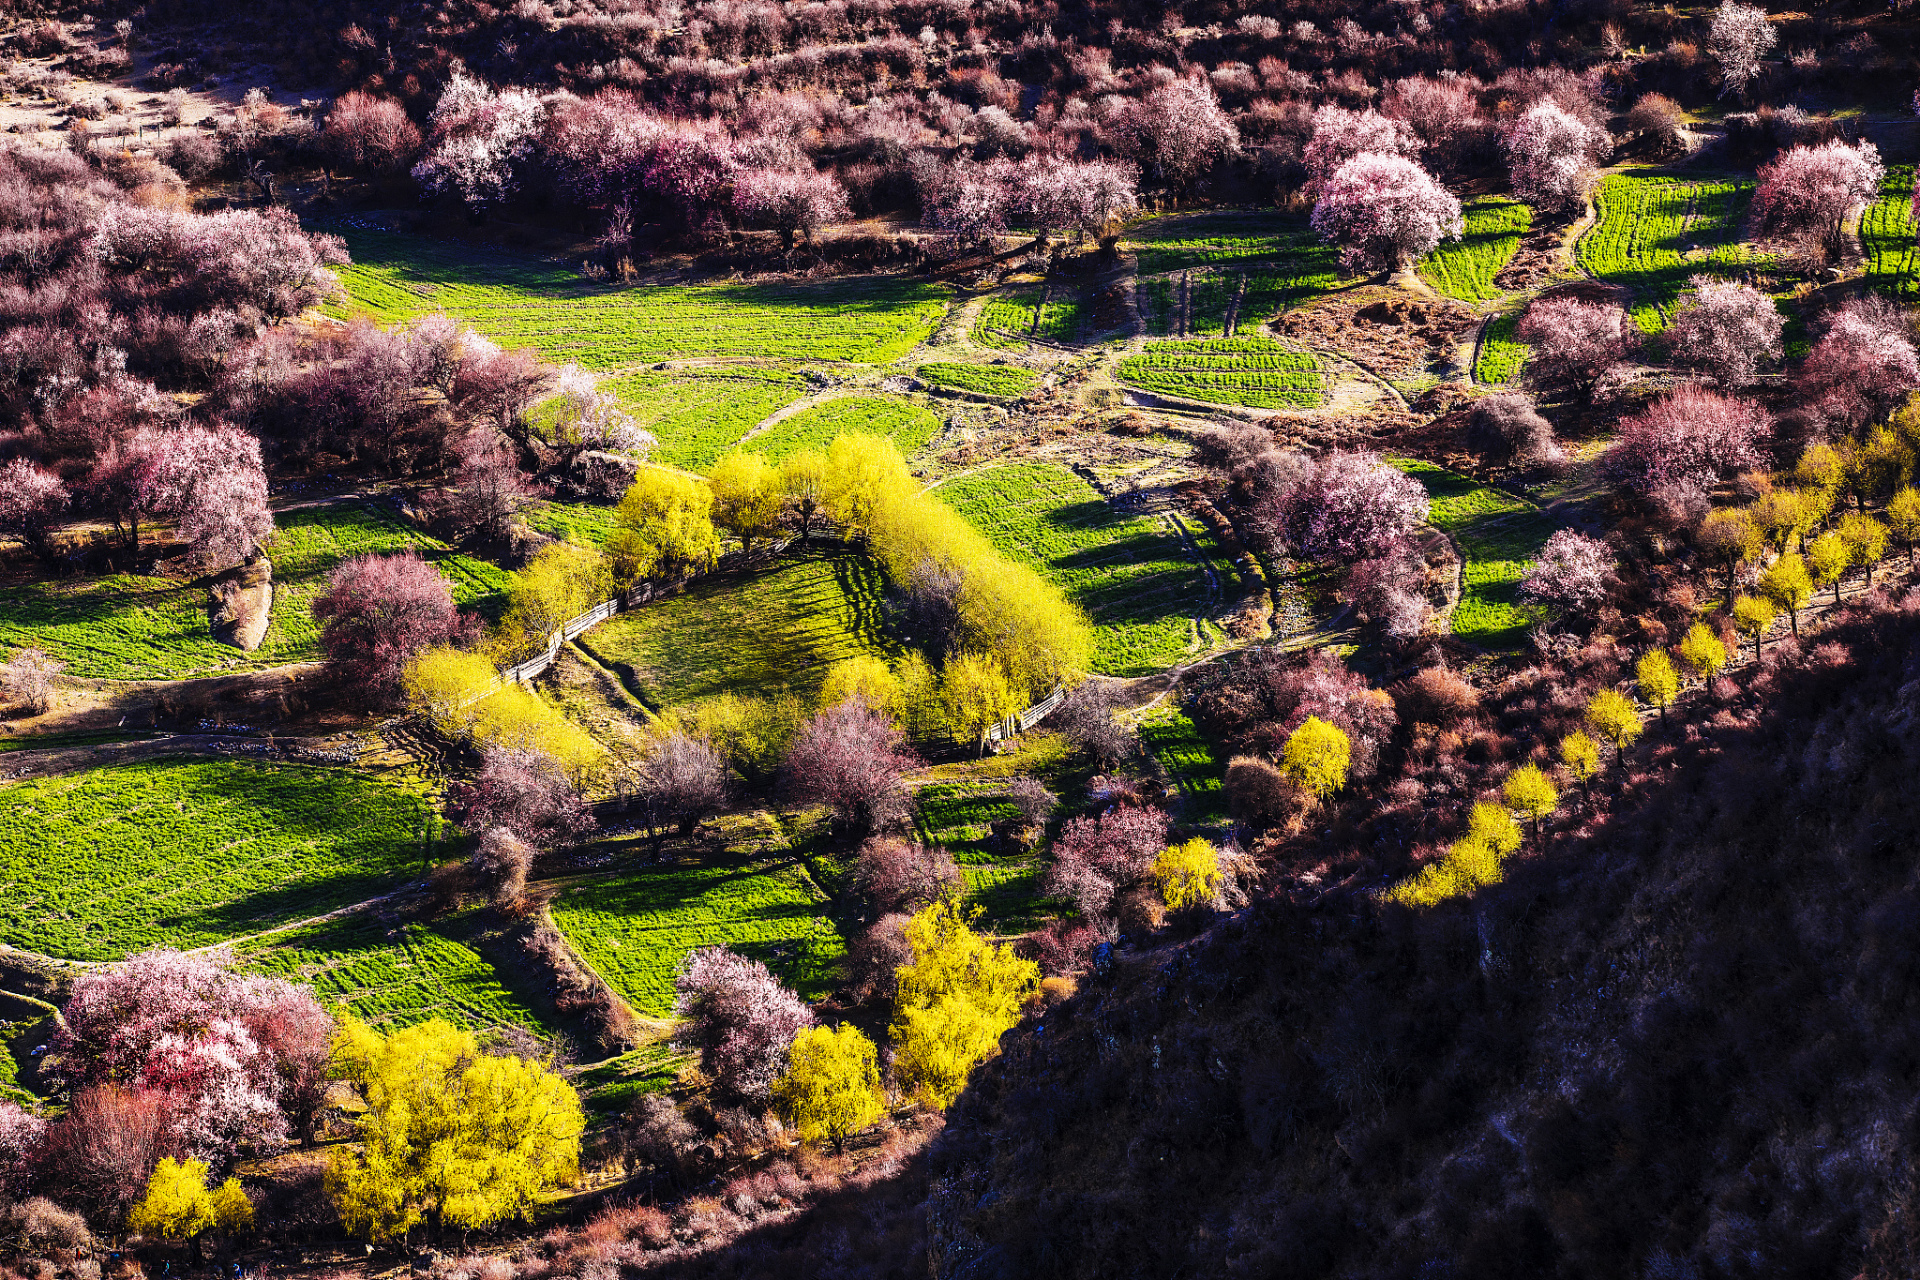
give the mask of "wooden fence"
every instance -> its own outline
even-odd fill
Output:
[[[1057,686],[1047,697],[1018,713],[1012,714],[988,728],[985,735],[987,742],[1001,741],[1030,729],[1059,707],[1065,699],[1066,692],[1063,686]]]

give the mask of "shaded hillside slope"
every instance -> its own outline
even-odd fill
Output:
[[[1792,670],[1778,669],[1768,710],[1745,718],[1728,713],[1630,771],[1639,794],[1605,829],[1519,864],[1508,883],[1422,914],[1343,894],[1273,898],[1190,944],[1127,963],[1007,1045],[961,1099],[931,1157],[926,1229],[936,1275],[1068,1276],[1777,1277],[1915,1275],[1904,1212],[1920,1070],[1920,774],[1920,601],[1915,608],[1854,616]]]

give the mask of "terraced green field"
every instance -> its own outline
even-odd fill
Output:
[[[0,942],[61,957],[93,961],[113,960],[157,946],[197,947],[236,938],[375,897],[419,869],[424,808],[419,797],[361,773],[303,766],[177,759],[118,765],[0,787]]]
[[[457,243],[341,225],[327,228],[345,237],[353,263],[340,272],[349,297],[334,313],[367,316],[385,325],[440,310],[467,321],[484,335],[511,348],[531,348],[548,359],[604,371],[677,356],[782,358],[883,363],[898,359],[927,337],[946,309],[949,294],[940,285],[894,278],[849,279],[817,284],[743,284],[622,286],[587,282],[565,264]]]
[[[647,861],[639,838],[601,842],[622,859],[616,868],[562,894],[551,906],[552,918],[581,956],[641,1013],[662,1019],[673,1016],[673,973],[688,950],[721,944],[764,963],[803,996],[814,1000],[831,992],[844,951],[844,941],[828,916],[828,900],[795,856],[744,858],[728,855],[657,864]]]
[[[1186,550],[1169,516],[1129,514],[1115,510],[1084,480],[1066,468],[1047,462],[1023,461],[962,475],[932,491],[981,530],[1003,554],[1032,565],[1057,583],[1096,623],[1093,670],[1110,675],[1136,675],[1164,669],[1195,649],[1196,623],[1211,608],[1207,572]],[[1202,528],[1194,536],[1209,557],[1217,549]],[[1216,633],[1203,621],[1198,631],[1208,645]]]
[[[809,394],[809,382],[801,375],[778,371],[746,369],[686,374],[645,371],[607,380],[606,389],[640,425],[655,435],[660,445],[651,455],[652,460],[671,466],[703,471],[762,420]]]
[[[985,304],[978,316],[971,337],[976,344],[997,349],[1018,349],[1034,338],[1061,344],[1078,342],[1083,338],[1088,318],[1087,308],[1077,295],[1059,290],[1044,296],[1038,289],[1015,294],[994,297]]]
[[[1201,401],[1271,409],[1313,407],[1325,399],[1325,381],[1319,361],[1310,353],[1286,348],[1273,339],[1260,336],[1149,343],[1144,352],[1121,361],[1117,374],[1123,382],[1147,391]]]
[[[461,553],[370,505],[351,502],[281,513],[267,553],[274,566],[275,586],[270,625],[260,647],[250,654],[213,641],[208,628],[205,589],[165,579],[122,574],[96,578],[58,579],[0,589],[0,652],[25,644],[37,645],[67,663],[70,675],[109,679],[175,679],[317,659],[317,630],[309,606],[335,565],[355,554],[382,554],[415,548],[451,580],[457,601],[490,612],[498,609],[507,574],[493,564]]]
[[[1149,752],[1167,771],[1182,799],[1176,818],[1184,824],[1213,825],[1227,821],[1224,791],[1225,760],[1215,753],[1214,747],[1189,717],[1176,710],[1167,710],[1144,717],[1140,725],[1141,739]]]
[[[1493,649],[1518,645],[1530,618],[1517,604],[1517,586],[1532,560],[1555,528],[1550,518],[1537,507],[1429,463],[1403,458],[1388,458],[1392,465],[1420,480],[1431,498],[1430,524],[1455,538],[1465,558],[1460,599],[1452,619],[1452,634]]]
[[[1624,174],[1607,175],[1594,197],[1599,220],[1578,242],[1575,253],[1581,266],[1597,278],[1628,287],[1635,295],[1629,312],[1643,331],[1654,334],[1664,329],[1673,304],[1694,274],[1737,276],[1744,269],[1768,265],[1772,260],[1739,240],[1754,185],[1746,180],[1694,181]]]
[[[1517,201],[1498,197],[1479,197],[1466,202],[1464,210],[1464,231],[1462,239],[1444,242],[1417,265],[1418,275],[1438,291],[1466,302],[1490,301],[1503,295],[1493,281],[1512,259],[1533,220],[1530,207]]]
[[[677,706],[721,693],[764,694],[784,685],[805,698],[816,694],[831,663],[860,653],[892,657],[897,649],[883,631],[883,581],[878,568],[862,556],[843,552],[811,551],[792,553],[769,571],[704,579],[681,594],[614,617],[583,635],[579,642],[655,708]]]
[[[603,546],[617,526],[617,507],[609,504],[577,502],[573,503],[551,503],[529,517],[528,523],[532,528],[558,538],[593,546]]]
[[[817,404],[780,421],[742,445],[745,450],[764,454],[773,463],[807,449],[825,449],[840,434],[863,434],[885,436],[893,440],[903,457],[910,459],[922,451],[946,425],[938,416],[923,407],[902,400],[876,396],[851,396]]]
[[[1046,868],[1042,856],[996,849],[990,838],[992,823],[1015,816],[1018,811],[998,781],[939,783],[921,788],[917,794],[914,821],[916,834],[923,843],[944,847],[955,858],[965,878],[967,902],[982,909],[987,926],[997,933],[1023,932],[1039,926],[1046,912],[1046,901],[1039,892],[1039,881]]]
[[[1868,280],[1872,286],[1889,294],[1909,301],[1920,294],[1920,279],[1916,279],[1916,230],[1912,214],[1914,166],[1904,165],[1890,168],[1881,188],[1881,195],[1863,214],[1860,233],[1867,259]]]
[[[298,981],[312,987],[323,1005],[348,1008],[356,1017],[375,1025],[405,1025],[438,1016],[471,1027],[519,1026],[541,1034],[551,1029],[503,984],[498,970],[461,939],[472,927],[472,912],[427,924],[386,923],[361,913],[272,935],[235,947],[236,960],[243,970]]]
[[[1531,347],[1517,338],[1516,331],[1522,312],[1517,310],[1490,320],[1480,343],[1473,374],[1476,381],[1488,384],[1504,384],[1513,380],[1524,368]]]
[[[1018,365],[981,365],[961,363],[936,362],[920,365],[916,373],[920,379],[934,386],[993,396],[1017,396],[1031,389],[1039,381],[1039,374]]]
[[[1142,277],[1222,264],[1248,268],[1260,260],[1273,260],[1268,270],[1295,281],[1302,302],[1314,292],[1328,291],[1338,283],[1337,250],[1321,241],[1303,217],[1268,210],[1167,215],[1148,219],[1127,228],[1120,248],[1133,252]]]

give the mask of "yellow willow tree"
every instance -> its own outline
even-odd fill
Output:
[[[928,905],[907,923],[904,934],[914,959],[897,970],[898,987],[892,1031],[896,1046],[895,1069],[906,1089],[920,1092],[943,1108],[958,1095],[975,1065],[996,1051],[1001,1035],[1018,1022],[1023,1005],[1039,984],[1039,966],[1018,956],[1009,944],[992,944],[969,927],[973,918],[957,901],[945,900]]]
[[[750,552],[756,540],[771,533],[778,525],[784,504],[780,473],[760,454],[735,450],[720,457],[708,472],[708,481],[713,497],[711,518],[715,524],[730,531],[740,540],[743,551]]]

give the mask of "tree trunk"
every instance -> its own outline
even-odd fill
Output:
[[[1841,581],[1837,576],[1833,584],[1836,604],[1837,608],[1842,603],[1841,590]]]
[[[1797,608],[1790,606],[1788,610],[1790,619],[1790,627],[1792,634],[1796,641],[1798,639],[1797,616]],[[1838,589],[1836,581],[1836,599]]]

